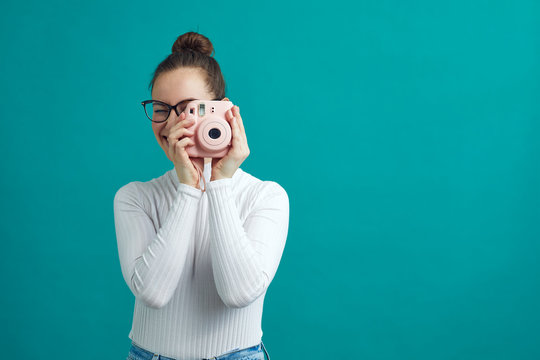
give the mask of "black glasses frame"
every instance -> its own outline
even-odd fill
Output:
[[[142,105],[144,109],[144,111],[148,119],[149,118],[152,122],[161,123],[167,121],[172,109],[174,109],[178,117],[182,111],[179,110],[178,106],[182,104],[183,103],[198,100],[200,99],[195,99],[189,98],[191,99],[186,99],[181,101],[175,105],[170,105],[162,101],[156,100],[146,100],[141,102]],[[152,120],[152,117],[148,114],[146,106],[146,105],[150,103],[156,104],[157,103],[165,106],[168,108],[168,112],[166,117],[165,120],[161,121],[156,121]],[[222,99],[213,99],[210,101],[218,101]]]

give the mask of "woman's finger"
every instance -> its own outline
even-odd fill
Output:
[[[168,139],[169,143],[169,154],[173,155],[174,157],[174,154],[182,154],[182,153],[181,149],[185,147],[189,144],[193,145],[195,144],[193,140],[189,137],[185,137],[179,140],[175,138],[170,138]]]
[[[191,164],[189,157],[187,153],[186,148],[188,146],[194,145],[193,139],[185,137],[187,138],[184,138],[179,141],[174,145],[175,153],[181,157],[182,161],[184,164],[184,166],[190,166],[187,164]]]
[[[195,144],[193,140],[192,139],[188,137],[185,137],[175,143],[174,146],[177,149],[181,149],[187,147],[185,146],[190,146]]]
[[[173,140],[178,140],[185,136],[187,136],[189,137],[194,135],[194,131],[190,129],[189,131],[187,128],[182,127],[173,131],[169,134],[169,138]]]
[[[173,126],[171,128],[169,131],[171,134],[174,130],[175,131],[180,128],[188,128],[192,126],[194,122],[194,119],[186,119],[179,122]]]
[[[237,128],[238,128],[236,137],[237,137],[242,145],[243,146],[245,142],[246,147],[247,145],[247,140],[242,121],[240,114],[236,111],[234,112],[235,116],[234,115],[235,120],[234,123],[236,123]]]
[[[238,122],[241,132],[245,133],[245,131],[242,119],[239,111],[239,107],[235,105],[233,108],[233,114],[236,119],[237,123]]]
[[[228,110],[227,109],[226,116],[226,120],[232,125],[231,123],[234,116],[232,112],[232,108]]]
[[[242,142],[243,141],[243,137],[239,126],[238,121],[233,118],[231,125],[233,134],[233,144],[235,144],[235,146],[239,146]]]

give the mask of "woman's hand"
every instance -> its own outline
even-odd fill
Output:
[[[250,153],[247,142],[245,131],[240,113],[239,107],[235,105],[234,107],[226,112],[226,119],[230,124],[232,131],[232,145],[229,149],[228,153],[221,159],[216,158],[212,158],[212,172],[211,181],[226,178],[231,178],[244,160],[248,157]]]
[[[167,139],[169,145],[168,150],[170,157],[175,166],[176,172],[180,183],[188,184],[200,190],[198,168],[203,172],[204,164],[204,158],[190,158],[187,153],[185,147],[194,145],[195,143],[192,137],[194,134],[193,130],[186,130],[194,124],[194,119],[186,120],[186,115],[183,111],[179,116],[177,123],[172,126],[169,132]]]

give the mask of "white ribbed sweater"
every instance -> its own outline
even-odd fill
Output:
[[[120,264],[123,277],[135,298],[133,324],[128,336],[136,344],[152,352],[181,360],[192,360],[216,356],[238,348],[250,347],[259,343],[263,334],[261,326],[264,297],[279,265],[286,241],[289,219],[289,200],[286,192],[277,182],[260,180],[239,168],[231,178],[210,181],[212,163],[206,163],[204,169],[206,192],[179,182],[174,168],[159,177],[146,182],[134,181],[120,188],[114,196],[114,216]]]

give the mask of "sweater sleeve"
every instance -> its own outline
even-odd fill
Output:
[[[171,207],[160,228],[156,231],[152,221],[145,211],[140,198],[135,181],[126,185],[119,189],[114,198],[114,214],[117,242],[121,268],[124,279],[134,295],[148,306],[154,308],[161,308],[169,302],[173,295],[183,271],[191,237],[195,227],[196,213],[202,193],[199,189],[180,183]]]
[[[272,280],[277,270],[286,242],[289,218],[289,200],[286,191],[277,183],[270,181],[265,181],[267,186],[257,198],[257,202],[243,224],[240,219],[239,212],[235,204],[232,189],[232,178],[211,181],[207,186],[206,191],[209,201],[209,228],[211,239],[211,257],[214,279],[218,293],[226,306],[233,308],[245,307],[250,304],[265,292]]]

